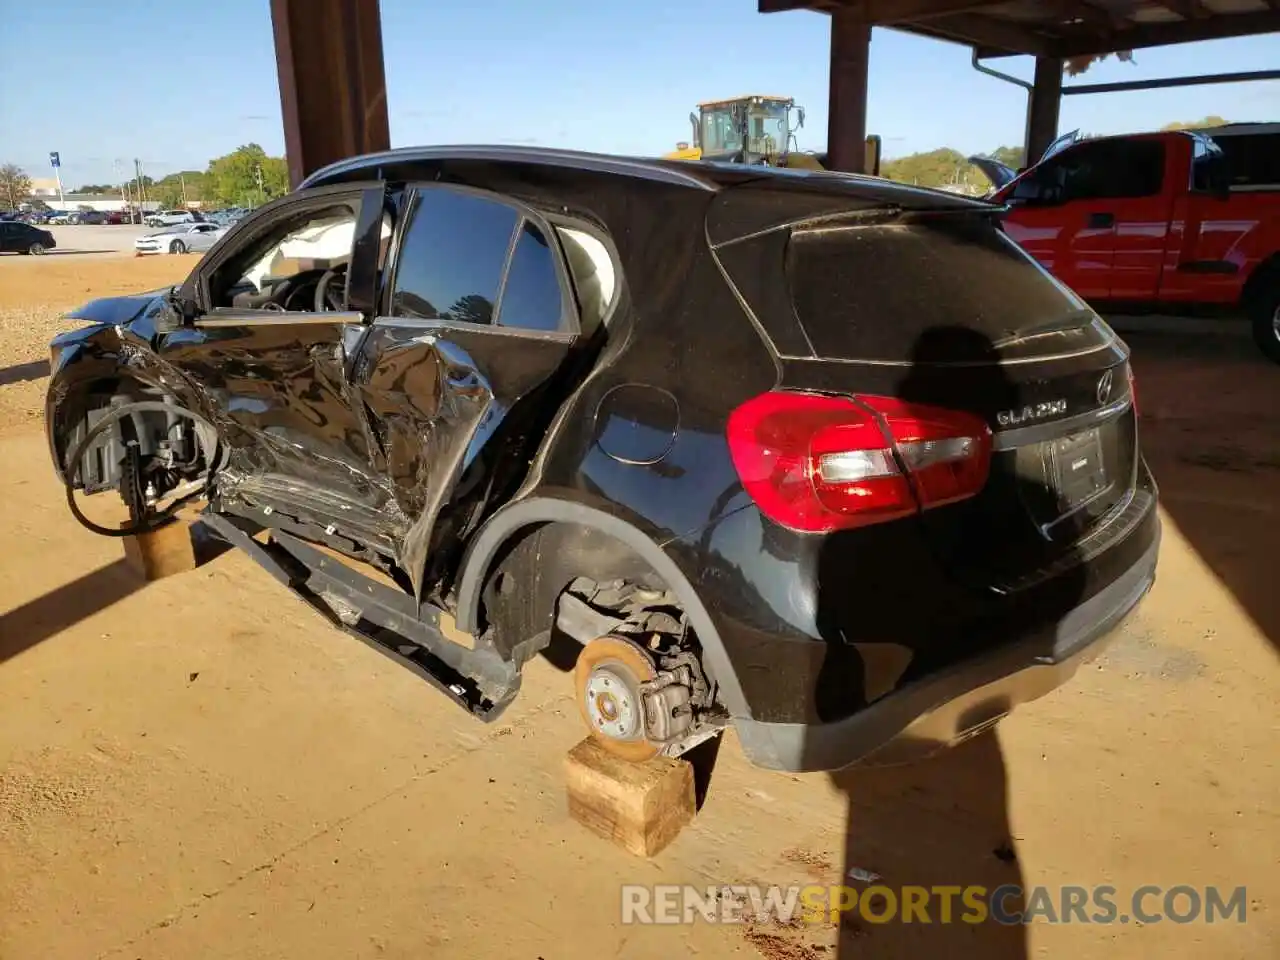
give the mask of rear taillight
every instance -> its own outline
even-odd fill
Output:
[[[726,431],[732,458],[744,488],[764,514],[783,526],[803,532],[827,532],[890,520],[977,494],[985,484],[990,464],[991,432],[985,421],[975,415],[878,396],[843,397],[776,391],[757,396],[732,411]]]

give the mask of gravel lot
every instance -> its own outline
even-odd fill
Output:
[[[41,424],[48,371],[48,343],[56,333],[79,325],[61,318],[64,312],[94,298],[151,289],[183,280],[198,261],[200,255],[162,256],[124,259],[118,255],[48,255],[44,257],[0,256],[0,435],[18,426]],[[52,228],[64,231],[95,232],[129,228],[85,226]]]
[[[987,960],[1158,956],[1170,960],[1280,957],[1280,769],[1277,765],[1280,610],[1274,567],[1280,528],[1280,375],[1238,339],[1134,336],[1145,449],[1161,484],[1166,527],[1159,583],[1105,656],[1060,690],[1005,720],[998,731],[926,764],[828,777],[775,775],[749,768],[729,738],[699,819],[652,864],[631,858],[567,820],[560,772],[563,755],[581,736],[566,677],[539,661],[528,671],[522,701],[492,728],[475,723],[408,673],[327,625],[239,553],[230,552],[191,573],[143,586],[123,566],[119,543],[89,535],[71,521],[51,473],[39,420],[47,336],[62,325],[57,312],[89,297],[179,280],[196,258],[81,260],[53,257],[0,268],[0,526],[11,535],[0,557],[0,958],[391,958],[762,957],[766,960],[959,957]],[[1248,887],[1245,924],[869,925],[812,928],[697,925],[638,927],[619,925],[620,883],[837,883],[854,866],[899,884],[1111,884],[1127,894],[1143,884]]]

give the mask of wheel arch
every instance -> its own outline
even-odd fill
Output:
[[[87,429],[87,419],[92,411],[118,400],[163,399],[177,407],[187,407],[203,417],[206,411],[176,383],[166,380],[161,369],[142,355],[137,363],[119,363],[120,339],[113,329],[97,332],[94,351],[79,349],[56,365],[46,400],[45,428],[55,474],[61,482],[66,483],[65,460],[75,443],[78,430]],[[209,455],[217,448],[219,438],[206,427],[198,431],[198,440]],[[152,414],[130,415],[138,432],[142,430],[142,419]]]
[[[1241,291],[1241,305],[1247,309],[1252,306],[1255,298],[1268,282],[1280,283],[1280,251],[1276,251],[1261,261],[1254,269],[1246,280]]]
[[[60,383],[56,394],[50,395],[46,416],[46,425],[53,465],[58,478],[65,483],[67,479],[65,473],[66,459],[75,444],[76,432],[94,410],[110,405],[114,399],[137,399],[151,393],[164,393],[163,388],[122,368],[112,371],[96,370]],[[95,402],[106,397],[106,404]]]
[[[474,634],[481,627],[481,610],[485,586],[501,566],[505,552],[536,530],[565,526],[582,527],[616,542],[625,552],[651,570],[679,600],[702,647],[703,662],[718,686],[719,700],[734,718],[751,716],[738,678],[711,616],[683,570],[659,544],[627,520],[585,504],[553,498],[532,497],[508,506],[489,519],[469,544],[460,566],[456,594],[456,624],[461,631]],[[594,575],[600,571],[582,570],[582,575]]]

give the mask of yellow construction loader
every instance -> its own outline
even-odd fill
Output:
[[[730,99],[699,103],[697,112],[689,115],[692,131],[692,142],[679,142],[675,151],[664,155],[669,159],[698,160],[702,159],[820,170],[826,168],[826,153],[801,152],[796,145],[796,131],[804,126],[805,108],[796,106],[793,98],[762,95],[747,95]],[[881,139],[873,134],[866,139],[866,172],[879,175]],[[791,125],[793,112],[797,123]]]

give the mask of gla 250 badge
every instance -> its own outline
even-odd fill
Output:
[[[1009,427],[1066,413],[1068,402],[1064,399],[1056,399],[1050,401],[999,412],[996,419],[1001,426]]]

